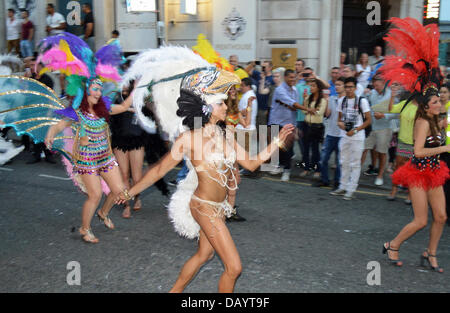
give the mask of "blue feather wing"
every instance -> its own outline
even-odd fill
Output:
[[[56,95],[50,88],[35,80],[18,76],[0,76],[0,120],[4,124],[3,127],[13,127],[19,136],[26,134],[32,138],[35,143],[43,142],[49,128],[53,125],[58,123],[62,118],[54,113],[55,110],[61,110],[65,108]],[[71,151],[68,151],[65,146],[65,139],[73,139],[74,133],[74,128],[70,131],[66,131],[56,135],[53,147],[54,150],[60,151],[70,160]]]

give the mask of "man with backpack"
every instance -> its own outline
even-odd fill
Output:
[[[338,189],[330,193],[333,195],[343,195],[345,200],[351,200],[357,188],[361,169],[361,157],[364,150],[364,143],[366,136],[366,130],[371,124],[371,120],[370,107],[368,101],[362,97],[357,97],[355,93],[357,82],[353,76],[345,79],[344,87],[346,95],[337,109],[339,113],[338,121],[338,125],[344,132],[339,144],[341,171],[340,185]]]

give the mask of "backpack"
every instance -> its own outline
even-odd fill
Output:
[[[363,121],[363,124],[366,120],[365,116],[361,109],[361,100],[365,97],[355,97],[357,98],[358,108],[359,113],[362,117]],[[364,129],[365,131],[365,137],[368,138],[372,130],[372,125],[370,124]],[[342,112],[344,108],[344,104],[347,105],[347,97],[345,97],[342,102]]]

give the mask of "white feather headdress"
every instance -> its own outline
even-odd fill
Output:
[[[215,65],[210,64],[200,56],[196,54],[190,49],[185,47],[166,46],[158,49],[149,50],[138,55],[130,68],[123,77],[122,86],[127,86],[133,80],[139,80],[138,85],[134,92],[133,102],[140,124],[146,129],[156,131],[156,122],[142,114],[141,110],[147,98],[151,95],[152,110],[158,123],[164,132],[169,135],[169,139],[173,141],[182,129],[182,119],[176,113],[178,109],[177,100],[180,95],[180,88],[192,91],[203,99],[209,105],[226,98],[226,93],[230,86],[240,82],[239,78],[232,73],[216,69]]]
[[[13,71],[13,64],[17,67],[21,67],[23,64],[22,60],[14,55],[7,54],[5,55],[0,55],[0,75],[11,75]]]
[[[148,85],[152,82],[156,82],[175,75],[184,73],[195,68],[211,66],[209,63],[189,49],[185,47],[178,47],[169,46],[156,49],[149,50],[140,54],[135,60],[130,68],[125,74],[123,78],[122,85],[128,85],[131,80],[139,80],[139,84],[134,93],[133,104],[136,110],[138,118],[143,127],[156,129],[155,122],[141,113],[141,109],[145,105],[144,101],[151,94],[147,87],[139,87]],[[164,132],[169,135],[169,139],[173,141],[180,131],[182,120],[176,113],[178,106],[176,101],[180,94],[180,86],[182,78],[163,82],[152,87],[152,95],[153,105],[152,109],[159,124]]]

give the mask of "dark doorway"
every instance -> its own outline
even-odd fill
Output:
[[[378,0],[381,6],[381,25],[369,25],[367,22],[367,17],[370,12],[367,8],[367,3],[372,0],[344,0],[342,39],[341,51],[347,53],[347,58],[346,63],[356,64],[361,53],[367,53],[372,56],[374,47],[378,45],[383,47],[383,53],[385,47],[383,39],[384,34],[387,28],[387,24],[385,21],[387,20],[390,7],[389,0]]]

